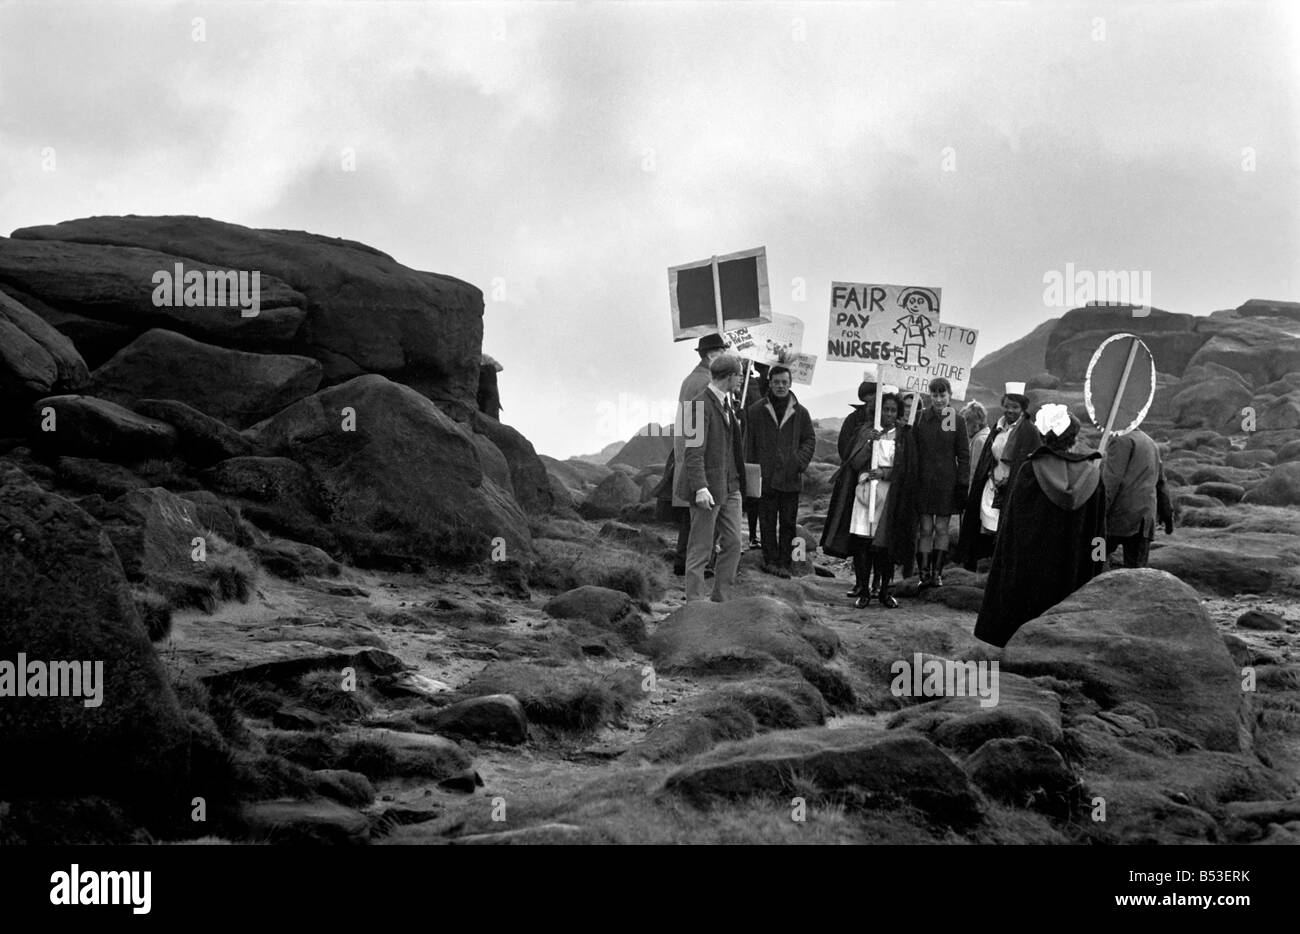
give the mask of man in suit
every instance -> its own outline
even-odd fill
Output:
[[[682,475],[692,496],[691,523],[687,552],[685,584],[687,602],[704,598],[704,570],[714,546],[715,529],[721,550],[716,563],[712,599],[721,603],[731,595],[740,558],[741,504],[745,489],[742,428],[732,400],[732,393],[738,389],[743,370],[738,357],[723,354],[709,363],[710,384],[693,402],[693,421],[696,435],[686,447]]]
[[[709,364],[725,351],[726,345],[719,334],[710,334],[700,338],[696,347],[701,361],[685,378],[679,390],[678,411],[673,440],[671,490],[672,506],[678,525],[674,573],[682,576],[685,572],[688,540],[691,526],[691,505],[695,495],[688,487],[683,468],[687,442],[695,443],[696,437],[686,438],[685,434],[695,431],[690,412],[684,411],[710,384]]]
[[[1168,535],[1172,533],[1173,517],[1169,499],[1166,493],[1159,451],[1154,441],[1138,428],[1123,435],[1111,435],[1104,457],[1103,480],[1107,502],[1106,529],[1106,543],[1108,555],[1122,545],[1125,568],[1139,568],[1147,565],[1150,543],[1154,537],[1157,523],[1163,525]]]

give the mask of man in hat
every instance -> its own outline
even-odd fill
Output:
[[[1126,568],[1145,567],[1157,523],[1163,526],[1167,534],[1173,534],[1173,512],[1165,487],[1162,465],[1156,443],[1140,429],[1134,429],[1124,434],[1111,434],[1104,457],[1103,480],[1107,498],[1106,545],[1108,555],[1123,545],[1123,563]]]
[[[679,391],[678,410],[674,433],[671,466],[665,468],[665,483],[671,482],[672,506],[677,519],[678,527],[674,573],[679,576],[685,574],[687,551],[691,525],[691,505],[695,495],[688,488],[684,470],[679,469],[684,463],[687,444],[698,444],[699,425],[694,424],[695,413],[691,405],[710,384],[710,363],[725,352],[726,345],[721,336],[715,333],[700,338],[696,349],[701,362],[684,378]]]
[[[743,370],[737,356],[723,354],[710,363],[711,384],[691,403],[695,411],[696,443],[686,447],[682,473],[693,496],[685,578],[686,601],[704,598],[704,568],[714,548],[715,530],[720,547],[711,598],[718,603],[729,598],[735,582],[740,558],[741,503],[745,490],[742,428],[731,394],[738,388]]]
[[[918,548],[921,565],[920,586],[943,586],[942,573],[948,550],[950,517],[963,509],[966,501],[969,472],[969,448],[965,426],[950,402],[951,386],[947,379],[939,377],[929,383],[931,403],[918,417],[914,432],[919,468],[919,485],[916,502],[920,517]]]
[[[1001,404],[1003,413],[991,430],[974,465],[959,534],[959,547],[963,567],[976,572],[979,560],[992,555],[1001,510],[1016,474],[1028,458],[1041,444],[1042,440],[1028,412],[1029,403],[1023,382],[1007,382]]]
[[[1104,562],[1094,559],[1094,540],[1105,535],[1106,495],[1102,482],[1101,455],[1078,439],[1080,424],[1064,405],[1052,403],[1041,406],[1034,421],[1044,443],[1030,455],[1024,467],[1011,479],[1012,489],[1001,517],[995,548],[974,635],[983,641],[1001,648],[1025,622],[1042,614],[1104,570]]]

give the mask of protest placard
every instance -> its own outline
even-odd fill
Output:
[[[738,328],[770,322],[772,318],[765,246],[672,267],[668,271],[674,342],[693,339],[714,333],[721,334]]]
[[[902,367],[923,366],[928,364],[939,321],[941,289],[928,287],[833,282],[829,319],[827,359],[834,361],[889,363]]]
[[[803,385],[811,385],[817,361],[816,355],[798,353],[789,355],[784,363],[791,371],[792,382]]]
[[[785,358],[802,351],[804,321],[794,316],[773,313],[770,323],[760,324],[729,331],[722,336],[730,352],[767,365],[785,362]]]
[[[952,387],[951,399],[964,402],[967,395],[978,335],[976,330],[950,324],[940,324],[935,327],[935,337],[932,342],[928,366],[903,367],[882,364],[880,382],[898,386],[902,392],[913,391],[927,393],[930,380],[940,377],[947,378]]]

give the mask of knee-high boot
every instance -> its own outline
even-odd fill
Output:
[[[869,572],[867,551],[858,540],[851,540],[850,546],[852,550],[851,555],[855,578],[855,586],[846,595],[850,597],[856,597],[866,594],[867,590]]]
[[[897,608],[899,604],[892,595],[891,588],[893,573],[893,557],[886,551],[877,551],[875,558],[875,564],[876,572],[879,583],[879,603],[888,608]]]

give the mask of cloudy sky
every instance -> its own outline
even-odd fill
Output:
[[[666,267],[760,245],[767,247],[773,309],[805,320],[805,351],[824,356],[831,280],[941,286],[944,319],[979,329],[981,354],[995,349],[1063,310],[1044,303],[1044,275],[1067,268],[1149,272],[1152,305],[1200,315],[1256,297],[1300,300],[1300,3],[1043,4],[481,3],[89,4],[40,1],[0,4],[0,231],[96,214],[200,214],[252,226],[303,229],[367,242],[411,266],[462,277],[487,292],[484,348],[502,363],[503,420],[521,429],[541,452],[562,457],[596,450],[668,408],[695,357],[690,344],[672,342]],[[798,389],[816,414],[844,414],[862,368],[822,360],[814,385]],[[55,149],[56,171],[42,170],[45,149]],[[343,171],[343,150],[354,150],[356,171]]]

